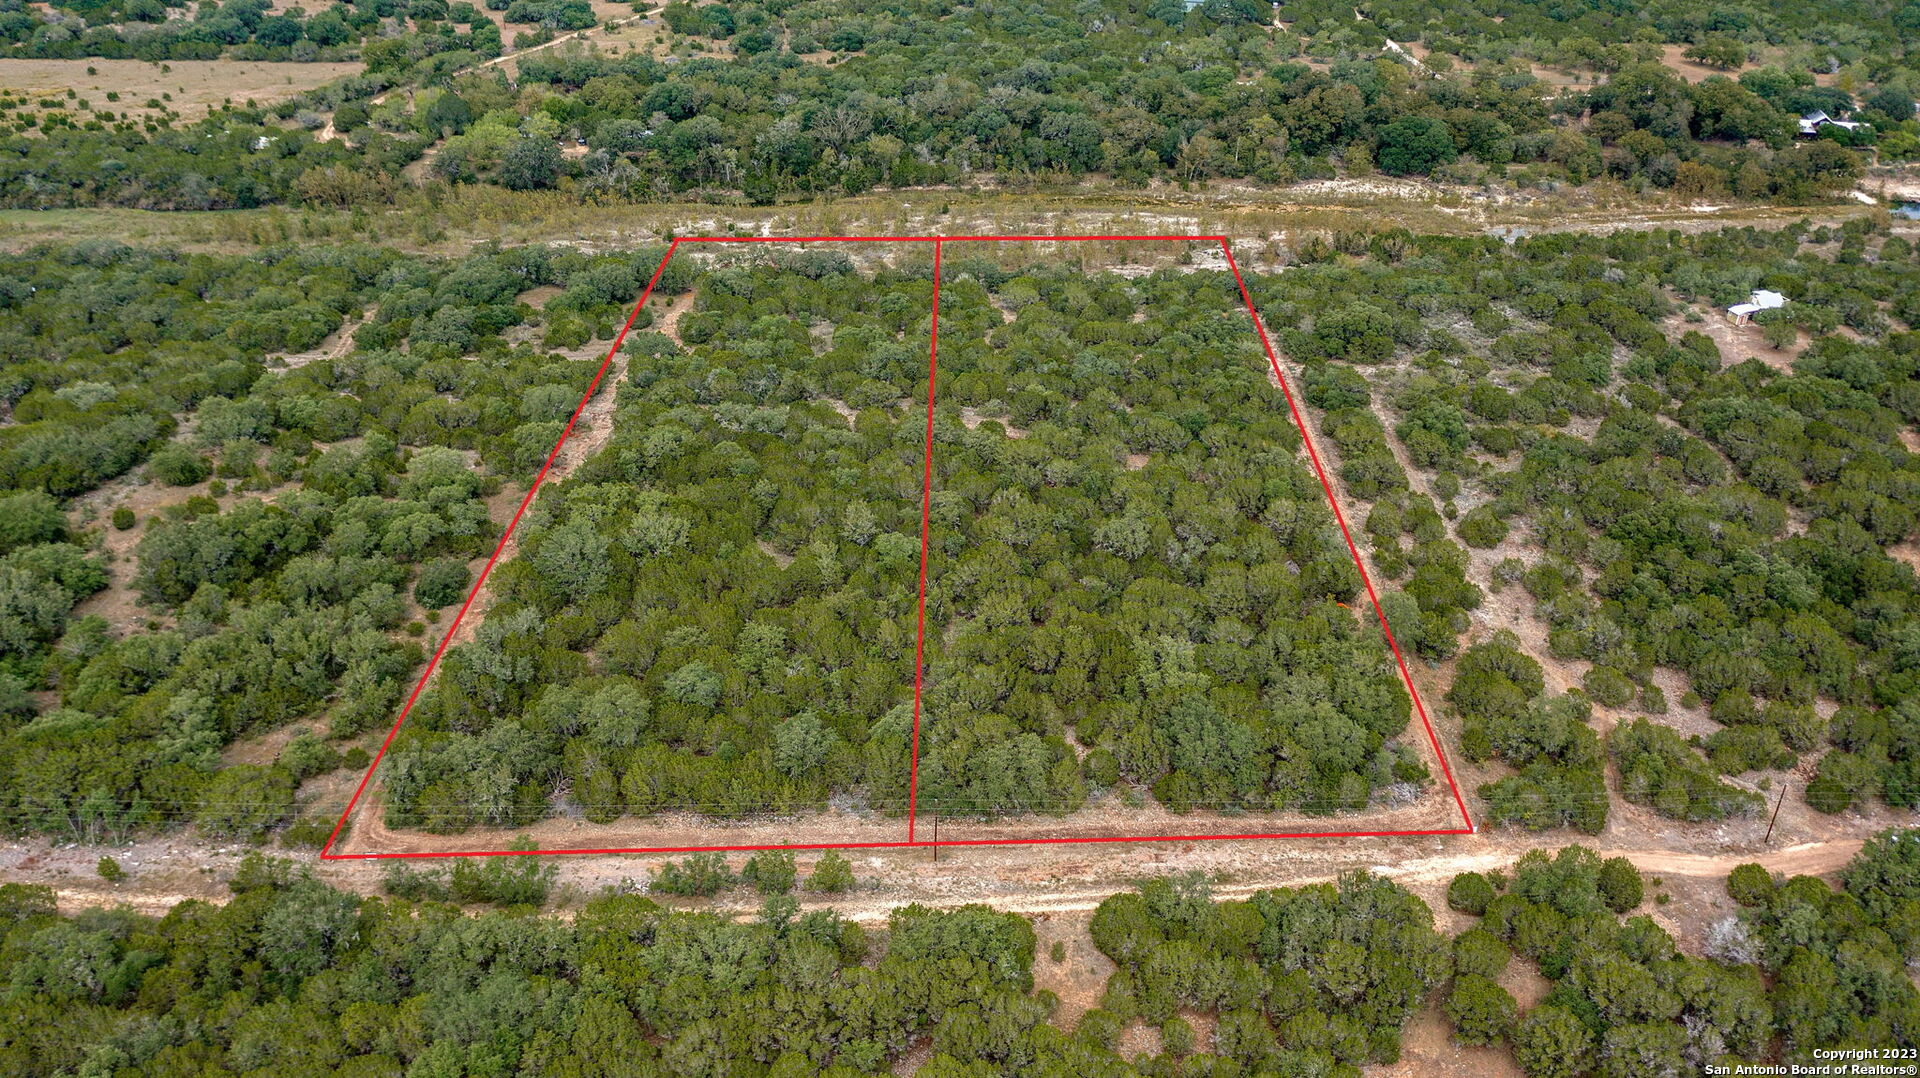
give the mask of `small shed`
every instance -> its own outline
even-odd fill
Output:
[[[1784,307],[1787,301],[1781,293],[1757,289],[1752,292],[1749,301],[1728,307],[1728,314],[1732,322],[1737,325],[1747,325],[1751,320],[1753,315],[1760,311]]]

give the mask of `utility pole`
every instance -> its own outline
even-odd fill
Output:
[[[933,862],[937,864],[939,860],[938,832],[939,828],[939,819],[937,811],[932,814],[933,836],[933,842],[934,844],[932,848]]]
[[[1767,830],[1763,840],[1763,845],[1770,844],[1770,838],[1782,806],[1789,782],[1783,780],[1775,808],[1771,816]]]

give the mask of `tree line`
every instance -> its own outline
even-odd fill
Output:
[[[1897,54],[1856,42],[1899,40],[1886,14],[1819,4],[1810,19],[1750,10],[1742,35],[1821,49],[1785,63],[1689,83],[1661,63],[1660,41],[1722,40],[1684,10],[1607,48],[1612,18],[1578,5],[1507,18],[1398,4],[1359,20],[1342,4],[1310,4],[1281,29],[1256,4],[1038,5],[992,10],[931,0],[837,8],[759,4],[668,5],[662,15],[678,51],[527,55],[504,95],[504,70],[461,71],[501,50],[498,29],[467,2],[366,0],[301,19],[240,0],[126,39],[107,26],[75,31],[16,12],[0,15],[0,29],[33,55],[131,54],[158,49],[218,50],[231,41],[274,55],[338,49],[363,35],[368,72],[448,97],[430,124],[425,99],[380,110],[362,96],[327,102],[349,145],[322,152],[285,139],[286,180],[238,185],[236,175],[262,171],[239,153],[191,163],[213,197],[188,197],[169,180],[182,164],[167,151],[260,121],[246,112],[144,131],[125,121],[82,134],[0,141],[0,203],[35,207],[108,204],[194,209],[277,203],[326,204],[342,190],[328,169],[391,177],[422,148],[408,136],[425,125],[450,138],[433,166],[441,180],[529,189],[564,187],[583,200],[650,200],[721,191],[763,203],[789,197],[961,182],[982,173],[1040,182],[1193,183],[1225,178],[1279,184],[1380,171],[1478,186],[1503,179],[1525,188],[1610,178],[1644,191],[1670,189],[1684,196],[1810,201],[1851,187],[1862,158],[1845,144],[1872,138],[1835,128],[1796,143],[1796,118],[1814,108],[1871,119],[1895,154],[1920,146],[1913,77]],[[520,2],[506,7],[507,18],[571,29],[592,17],[577,6]],[[1592,69],[1596,85],[1558,90],[1532,71],[1533,60]],[[1818,83],[1842,53],[1862,71],[1854,92]],[[353,204],[391,204],[391,182],[349,185]],[[1390,32],[1435,50],[1418,63],[1383,51]],[[585,141],[585,157],[560,155],[560,139]],[[1855,34],[1844,47],[1829,40],[1835,23]],[[319,110],[283,112],[321,124]]]
[[[927,1045],[921,1072],[942,1076],[1015,1075],[1359,1074],[1361,1066],[1399,1061],[1408,1018],[1437,1003],[1459,1045],[1501,1046],[1530,1078],[1625,1078],[1745,1064],[1813,1063],[1816,1052],[1902,1045],[1920,1018],[1920,997],[1905,970],[1920,945],[1920,832],[1889,831],[1869,841],[1833,885],[1813,877],[1778,878],[1756,863],[1737,867],[1722,883],[1736,910],[1695,938],[1677,939],[1648,914],[1670,896],[1660,880],[1580,847],[1530,852],[1507,870],[1456,876],[1444,901],[1468,922],[1452,937],[1437,930],[1428,903],[1399,884],[1358,871],[1331,883],[1258,891],[1245,900],[1216,901],[1204,876],[1159,877],[1103,901],[1090,919],[1093,942],[1116,966],[1097,1005],[1068,1027],[1038,975],[1062,954],[1039,955],[1029,920],[975,905],[945,911],[906,905],[874,929],[776,892],[752,918],[676,909],[624,887],[607,888],[564,916],[542,913],[535,860],[452,866],[461,901],[505,906],[474,911],[431,897],[359,897],[324,884],[291,862],[253,856],[241,864],[224,902],[184,901],[159,918],[120,908],[58,913],[51,887],[0,884],[0,1066],[25,1077],[116,1070],[162,1075],[319,1068],[356,1074],[469,1073],[864,1075],[887,1073],[912,1046]],[[1524,1011],[1506,986],[1516,965],[1537,971],[1552,988]],[[1156,1049],[1120,1053],[1147,1032]]]

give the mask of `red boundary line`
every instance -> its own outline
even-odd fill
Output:
[[[1470,834],[1476,831],[1465,802],[1335,496],[1327,473],[1225,236],[999,235],[932,236],[674,237],[495,548],[446,631],[318,855],[321,860],[432,859],[485,856],[638,854],[778,850],[872,849],[1309,838],[1386,837]],[[907,840],[888,842],[806,843],[521,850],[339,853],[331,852],[377,769],[440,662],[451,641],[563,447],[681,243],[837,243],[841,242],[933,243],[934,263],[928,382],[927,438],[923,469],[922,523]],[[1228,834],[1052,837],[926,841],[915,839],[918,757],[923,679],[924,644],[941,254],[945,242],[1000,242],[1165,241],[1217,243],[1221,249],[1316,472],[1462,818],[1463,827],[1413,830],[1296,831]]]
[[[922,528],[918,588],[909,790],[907,822],[907,838],[910,843],[914,840],[917,817],[917,780],[924,669],[925,618],[929,554],[930,510],[933,457],[941,258],[943,243],[936,239],[934,246],[931,304],[930,349],[927,390],[926,435],[923,480]]]
[[[1468,809],[1415,686],[1401,650],[1391,630],[1373,583],[1360,556],[1321,459],[1260,317],[1226,239],[1221,236],[1220,245],[1287,403],[1294,422],[1302,437],[1317,475],[1363,583],[1412,701],[1436,754],[1468,832],[1474,829]]]

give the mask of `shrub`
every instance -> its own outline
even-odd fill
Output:
[[[538,906],[545,903],[557,873],[557,866],[550,861],[531,856],[497,856],[455,860],[448,883],[454,899],[464,902],[487,903],[502,906]],[[535,848],[531,842],[517,841],[509,849],[529,852]]]
[[[1447,902],[1450,909],[1475,916],[1482,916],[1495,896],[1494,888],[1486,876],[1476,872],[1467,872],[1456,876],[1449,885],[1447,893]]]
[[[682,896],[709,897],[733,886],[737,880],[729,868],[724,857],[718,853],[694,854],[679,862],[666,862],[655,871],[650,886],[653,891]]]
[[[1166,1052],[1176,1057],[1184,1057],[1192,1053],[1196,1044],[1196,1035],[1192,1025],[1183,1018],[1176,1016],[1166,1020],[1161,1026],[1162,1043]]]
[[[112,525],[116,530],[124,531],[129,530],[135,526],[137,519],[133,510],[125,506],[121,506],[114,509],[111,517]]]
[[[123,867],[111,856],[102,856],[97,863],[97,872],[100,878],[109,882],[118,882],[125,879],[127,874]]]
[[[1583,688],[1591,700],[1605,707],[1619,707],[1624,705],[1633,697],[1633,685],[1622,673],[1609,667],[1595,666],[1588,670],[1583,679]]]
[[[1483,927],[1477,926],[1458,936],[1454,946],[1456,975],[1476,975],[1488,978],[1497,978],[1511,960],[1511,950],[1503,941]]]
[[[807,880],[807,889],[825,893],[842,893],[853,889],[856,883],[851,864],[845,857],[836,851],[828,851],[816,864],[813,872]]]
[[[1472,547],[1485,549],[1497,546],[1508,536],[1511,527],[1489,506],[1480,506],[1466,513],[1458,522],[1456,530],[1461,541]]]
[[[169,444],[156,451],[149,460],[147,467],[148,475],[155,481],[171,486],[187,486],[196,484],[204,480],[211,474],[212,468],[203,457],[181,445]]]
[[[68,531],[65,517],[55,499],[40,491],[27,491],[0,496],[0,555],[25,546],[60,541],[66,537]]]
[[[290,814],[293,808],[293,777],[283,768],[240,765],[218,771],[205,788],[204,803],[197,818],[200,827],[208,836],[256,841]]]
[[[1633,723],[1614,728],[1608,738],[1608,746],[1621,772],[1621,794],[1632,803],[1650,806],[1664,816],[1693,822],[1756,814],[1763,802],[1758,795],[1718,780],[1695,751],[1673,729],[1637,718]]]
[[[382,887],[389,895],[413,901],[450,901],[452,896],[447,879],[447,869],[443,866],[417,868],[403,861],[390,861],[386,867],[382,880]]]
[[[747,861],[740,874],[740,880],[752,886],[763,895],[782,895],[791,891],[795,883],[797,874],[794,854],[790,851],[760,851]]]
[[[1455,1029],[1455,1038],[1460,1044],[1480,1046],[1496,1043],[1509,1031],[1517,1012],[1517,1004],[1513,996],[1504,988],[1488,978],[1477,974],[1468,974],[1458,977],[1442,1008]]]
[[[282,750],[277,761],[278,765],[288,771],[296,782],[330,771],[341,765],[341,755],[320,738],[309,731],[304,731],[291,740]]]
[[[1751,908],[1763,907],[1770,902],[1776,889],[1776,885],[1769,871],[1759,864],[1750,863],[1738,866],[1732,870],[1728,877],[1727,884],[1728,894],[1740,905]]]
[[[1834,749],[1821,759],[1818,774],[1806,788],[1805,799],[1810,806],[1823,813],[1833,814],[1845,811],[1857,801],[1865,798],[1880,777],[1880,770],[1866,757]]]

